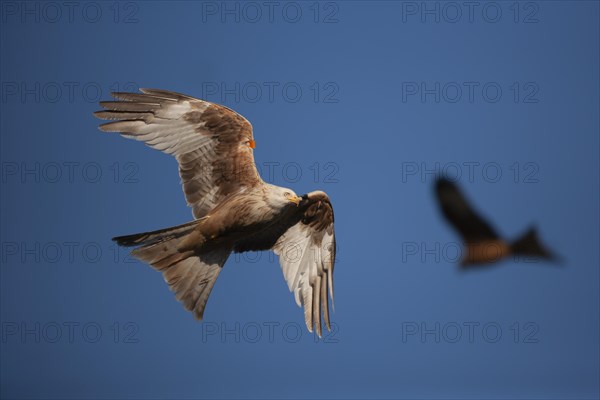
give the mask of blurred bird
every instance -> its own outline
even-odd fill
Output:
[[[231,252],[271,250],[278,254],[285,279],[298,305],[304,307],[305,322],[309,330],[322,334],[322,320],[330,330],[328,294],[333,302],[333,274],[335,254],[334,217],[331,201],[324,192],[318,190],[298,197],[293,190],[265,183],[257,171],[253,155],[255,144],[251,125],[246,119],[229,108],[170,91],[140,88],[141,93],[111,93],[118,101],[104,101],[99,104],[106,110],[95,112],[98,118],[114,121],[99,126],[103,132],[119,132],[125,137],[141,141],[176,158],[186,201],[193,211],[194,221],[166,229],[112,238],[121,246],[137,246],[132,252],[133,256],[148,263],[161,272],[177,299],[201,321],[208,298],[219,274]]]
[[[464,243],[465,250],[460,263],[461,267],[466,267],[497,262],[509,256],[527,256],[556,261],[558,259],[539,241],[535,227],[529,228],[522,236],[511,242],[500,237],[487,221],[482,218],[471,206],[459,189],[453,182],[443,177],[438,177],[435,186],[435,191],[442,213],[446,219],[460,235]]]

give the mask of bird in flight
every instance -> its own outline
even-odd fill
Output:
[[[174,156],[178,163],[183,190],[187,203],[192,209],[194,220],[179,226],[113,238],[120,246],[135,246],[132,255],[159,270],[178,300],[200,321],[203,317],[206,304],[219,273],[232,252],[272,250],[278,255],[285,280],[298,305],[304,308],[305,323],[309,331],[322,335],[322,321],[330,331],[329,297],[333,303],[333,275],[335,255],[334,214],[329,197],[321,190],[298,196],[293,190],[264,182],[257,171],[253,154],[255,144],[251,123],[229,108],[170,91],[140,88],[140,93],[111,93],[116,100],[99,102],[104,110],[95,112],[95,117],[113,121],[100,125],[100,131],[119,132],[124,137],[141,141],[153,148]]]
[[[497,262],[511,255],[539,257],[541,259],[556,260],[555,256],[540,243],[535,228],[531,228],[521,236],[513,241],[508,241],[500,237],[487,221],[480,216],[472,207],[454,182],[440,176],[435,183],[435,193],[443,215],[446,219],[461,236],[465,247],[461,261],[461,267],[466,267]]]

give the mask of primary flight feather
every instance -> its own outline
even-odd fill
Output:
[[[175,227],[113,238],[121,246],[137,246],[131,253],[160,271],[178,300],[200,320],[203,316],[208,298],[221,269],[232,252],[271,250],[278,254],[284,277],[299,306],[304,307],[305,322],[309,330],[322,334],[322,322],[330,330],[329,297],[333,302],[333,274],[335,255],[334,215],[330,200],[324,192],[318,190],[298,197],[292,190],[263,182],[256,168],[253,155],[255,144],[251,125],[246,119],[229,108],[170,91],[140,88],[141,93],[111,93],[118,101],[107,101],[99,103],[105,110],[94,113],[99,118],[112,121],[99,126],[102,131],[120,133],[125,137],[141,141],[151,147],[172,155],[177,159],[185,198],[193,213],[194,221]]]

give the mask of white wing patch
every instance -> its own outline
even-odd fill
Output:
[[[333,305],[333,278],[334,236],[324,231],[317,231],[299,222],[283,234],[272,249],[279,257],[282,270],[289,289],[293,292],[297,305],[303,307],[306,326],[312,332],[314,326],[318,335],[322,336],[322,329],[321,325],[322,319],[329,330],[330,327],[328,293]]]
[[[252,150],[246,143],[252,140],[252,127],[248,121],[230,109],[181,94],[153,89],[139,89],[144,93],[113,93],[113,97],[123,101],[105,101],[100,103],[106,110],[94,113],[98,118],[115,121],[101,125],[100,129],[107,132],[119,132],[125,137],[141,141],[153,148],[174,156],[178,161],[181,180],[187,204],[191,207],[195,218],[203,217],[228,194],[246,185],[253,185],[261,182],[255,167]]]

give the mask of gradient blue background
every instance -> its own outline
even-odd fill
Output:
[[[338,2],[333,9],[320,5],[319,23],[314,23],[313,3],[300,3],[303,13],[299,23],[287,23],[278,12],[270,23],[265,16],[257,23],[204,14],[202,3],[152,1],[119,6],[122,13],[135,11],[135,23],[114,23],[110,2],[100,2],[104,14],[98,23],[85,22],[77,8],[74,21],[41,22],[3,12],[1,31],[1,156],[4,175],[13,163],[28,165],[71,162],[99,164],[103,174],[98,184],[86,182],[77,168],[72,182],[3,175],[1,195],[1,319],[4,328],[66,323],[97,323],[104,331],[97,344],[84,340],[78,329],[72,344],[64,335],[55,343],[19,333],[3,337],[1,348],[1,396],[8,398],[295,397],[492,398],[599,398],[599,2],[539,1],[534,23],[513,22],[512,2],[497,2],[504,14],[498,23],[485,22],[479,10],[471,24],[464,15],[457,24],[404,14],[401,2]],[[168,89],[202,97],[204,83],[297,82],[304,94],[296,104],[277,94],[272,102],[264,94],[255,103],[229,96],[223,101],[252,121],[258,145],[255,155],[258,164],[296,162],[303,170],[298,183],[278,170],[269,180],[303,193],[319,188],[328,192],[335,207],[339,256],[336,272],[335,334],[317,344],[306,330],[296,344],[282,337],[281,325],[303,326],[302,315],[288,292],[277,263],[265,253],[254,263],[247,257],[229,259],[208,303],[205,326],[195,321],[174,299],[159,274],[138,262],[113,261],[112,236],[176,225],[192,219],[182,195],[175,160],[133,141],[99,132],[92,114],[99,106],[81,93],[81,87],[91,82],[101,86],[104,100],[115,83]],[[463,174],[459,184],[502,233],[512,238],[535,222],[544,241],[565,259],[565,266],[508,261],[487,270],[460,273],[449,258],[406,254],[407,246],[445,244],[458,240],[450,228],[442,222],[432,195],[432,175],[401,177],[408,162],[431,166],[443,165],[498,162],[503,174],[499,182],[489,182],[478,168],[472,182]],[[402,102],[402,82],[498,82],[504,95],[496,104],[485,101],[479,93],[471,104],[464,96],[457,104],[413,96]],[[479,332],[471,344],[464,335],[457,343],[416,335],[402,340],[403,325],[497,322],[504,331],[498,343],[487,343]],[[11,94],[12,83],[28,85],[73,82],[79,85],[72,100],[64,92],[55,103]],[[6,246],[16,243],[25,248],[77,241],[74,261],[64,255],[57,261],[9,254]],[[268,321],[280,323],[271,344],[265,327],[258,342],[206,334],[206,328],[262,325]],[[516,322],[537,324],[536,343],[514,343],[510,327]],[[315,102],[309,87],[315,82],[337,84],[336,103]],[[512,83],[536,82],[536,103],[513,102]],[[537,183],[514,182],[510,165],[535,163]],[[137,326],[133,343],[115,342],[109,327],[116,323]],[[122,174],[128,161],[136,165],[135,183],[114,182],[111,167],[116,161]],[[91,242],[103,250],[98,263],[81,256],[81,247]],[[336,183],[325,179],[327,162],[334,163]],[[334,23],[322,23],[326,13],[334,12]],[[316,180],[310,166],[319,162],[320,175]],[[219,94],[207,99],[220,102]]]

